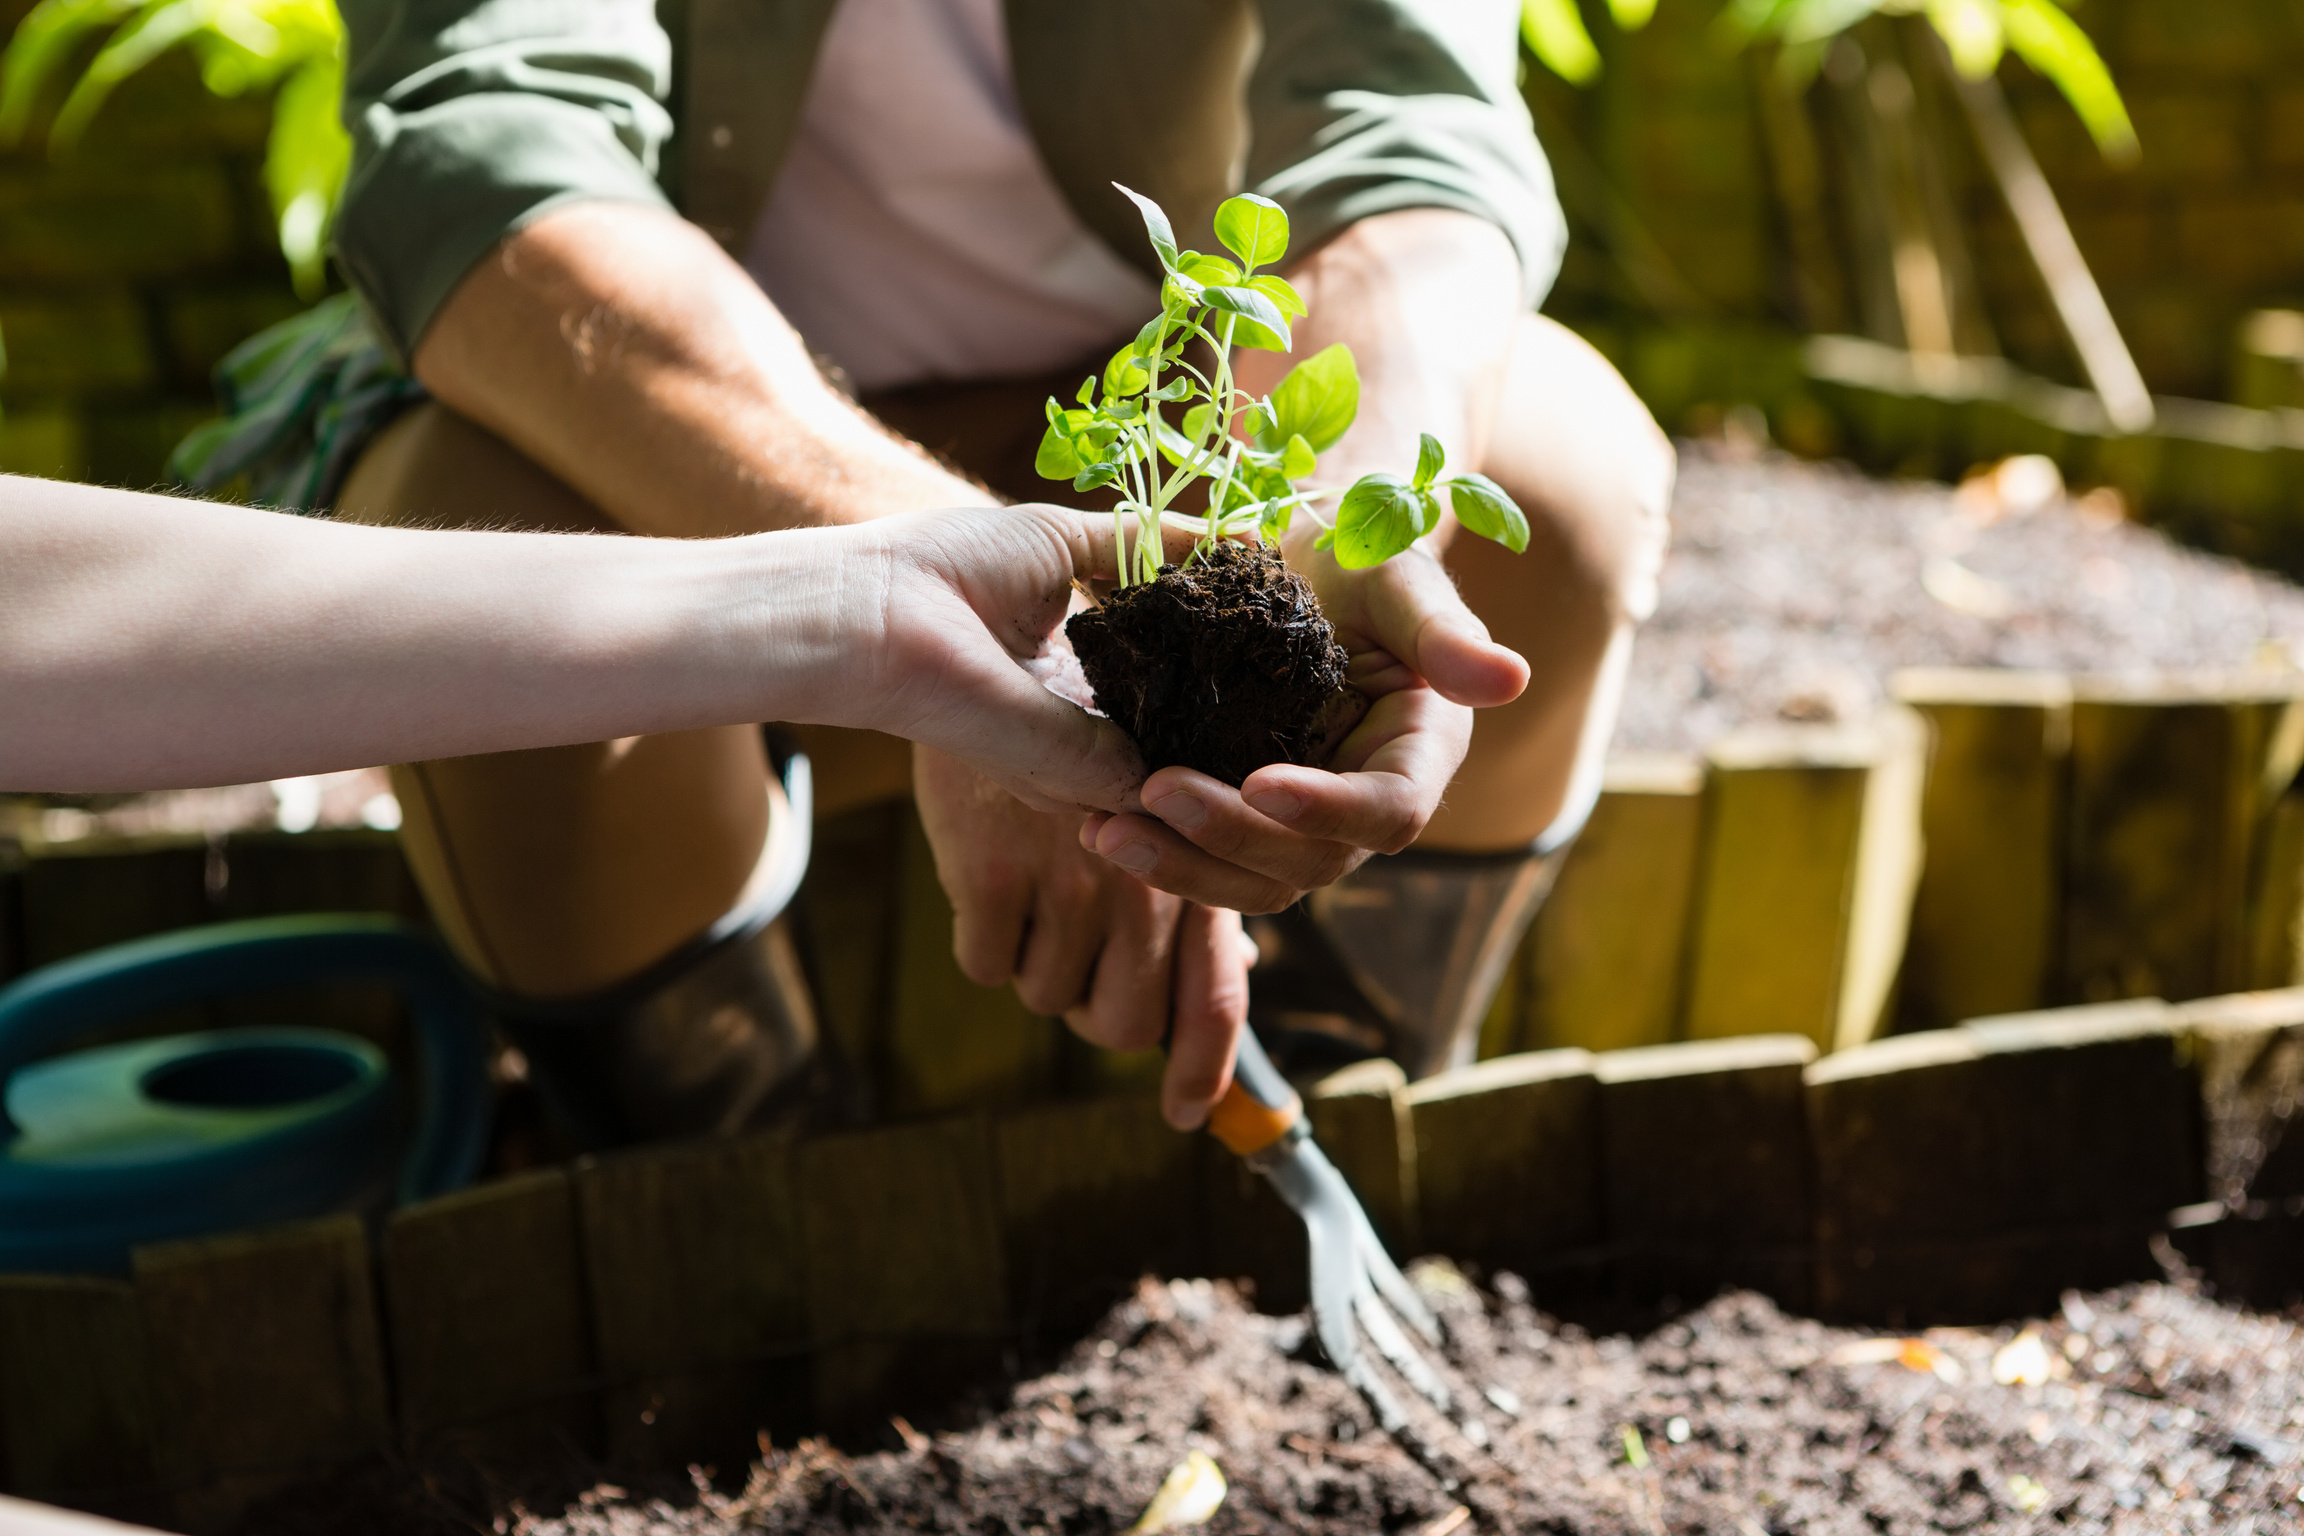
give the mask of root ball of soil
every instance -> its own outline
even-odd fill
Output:
[[[1133,737],[1151,768],[1186,765],[1237,787],[1254,770],[1276,762],[1312,765],[1323,742],[1324,715],[1345,690],[1346,657],[1307,582],[1268,550],[1227,542],[1188,568],[1166,566],[1155,581],[1123,588],[1095,610],[1072,617],[1066,629],[1099,707]]]

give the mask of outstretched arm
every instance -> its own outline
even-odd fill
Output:
[[[389,529],[315,522],[258,510],[0,476],[0,788],[90,790],[183,787],[771,719],[875,728],[937,745],[1042,804],[1126,806],[1142,769],[1118,730],[1050,694],[1025,669],[1063,615],[1071,582],[1112,564],[1104,521],[1047,507],[910,515],[861,526],[712,541]]]

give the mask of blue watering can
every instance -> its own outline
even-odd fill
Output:
[[[407,1002],[420,1049],[424,1092],[398,1171],[398,1197],[410,1202],[468,1182],[483,1155],[489,1108],[484,1021],[472,995],[438,946],[390,917],[318,914],[221,924],[120,944],[47,967],[0,990],[0,1272],[126,1273],[133,1245],[326,1214],[360,1202],[390,1166],[396,1117],[386,1058],[370,1043],[342,1032],[312,1028],[240,1028],[143,1040],[39,1059],[102,1026],[130,1016],[241,992],[314,984],[387,983]]]

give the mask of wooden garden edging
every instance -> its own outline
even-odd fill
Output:
[[[0,1279],[0,1460],[7,1492],[207,1530],[287,1481],[386,1450],[516,1455],[553,1442],[658,1465],[744,1457],[758,1432],[873,1424],[1013,1360],[1019,1344],[1059,1342],[1144,1272],[1247,1274],[1267,1303],[1300,1304],[1302,1244],[1288,1216],[1208,1140],[1167,1133],[1143,1097],[1115,1097],[910,1123],[795,1145],[755,1138],[653,1149],[505,1180],[394,1214],[378,1242],[350,1218],[138,1251],[133,1280]],[[1356,1068],[1313,1090],[1314,1117],[1386,1226],[1417,1229],[1403,1247],[1521,1271],[1541,1301],[1594,1293],[1698,1300],[1724,1284],[1752,1284],[1828,1315],[1895,1325],[1980,1320],[2052,1306],[2060,1288],[2155,1276],[2169,1230],[2213,1267],[2220,1241],[2258,1271],[2285,1252],[2287,1289],[2304,1288],[2304,1147],[2281,1142],[2295,1094],[2241,1092],[2270,1070],[2304,1078],[2304,988],[2173,1007],[2153,1000],[1981,1021],[1818,1057],[1806,1037],[1776,1034],[1603,1053],[1563,1050],[1497,1059],[1409,1088],[1389,1068]],[[2232,1208],[2203,1206],[2217,1156]]]

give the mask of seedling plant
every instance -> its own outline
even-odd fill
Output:
[[[1371,472],[1345,489],[1313,483],[1319,455],[1337,444],[1357,416],[1360,386],[1353,353],[1339,342],[1297,364],[1267,398],[1239,389],[1231,366],[1234,347],[1290,351],[1290,322],[1307,314],[1297,290],[1270,268],[1286,255],[1290,236],[1287,215],[1275,202],[1250,193],[1226,199],[1213,227],[1228,256],[1179,249],[1166,213],[1151,199],[1120,186],[1140,211],[1163,273],[1160,311],[1080,389],[1071,408],[1050,397],[1035,468],[1047,479],[1069,479],[1079,492],[1117,485],[1121,494],[1113,514],[1123,588],[1159,579],[1163,519],[1190,512],[1180,504],[1196,485],[1204,488],[1204,509],[1191,525],[1202,535],[1181,565],[1206,561],[1219,541],[1249,536],[1276,547],[1300,510],[1324,528],[1316,544],[1349,570],[1373,567],[1405,550],[1440,523],[1443,493],[1462,527],[1522,552],[1529,530],[1522,511],[1494,481],[1471,471],[1443,477],[1444,453],[1438,440],[1424,433],[1413,476]],[[1318,508],[1342,489],[1332,518]]]

